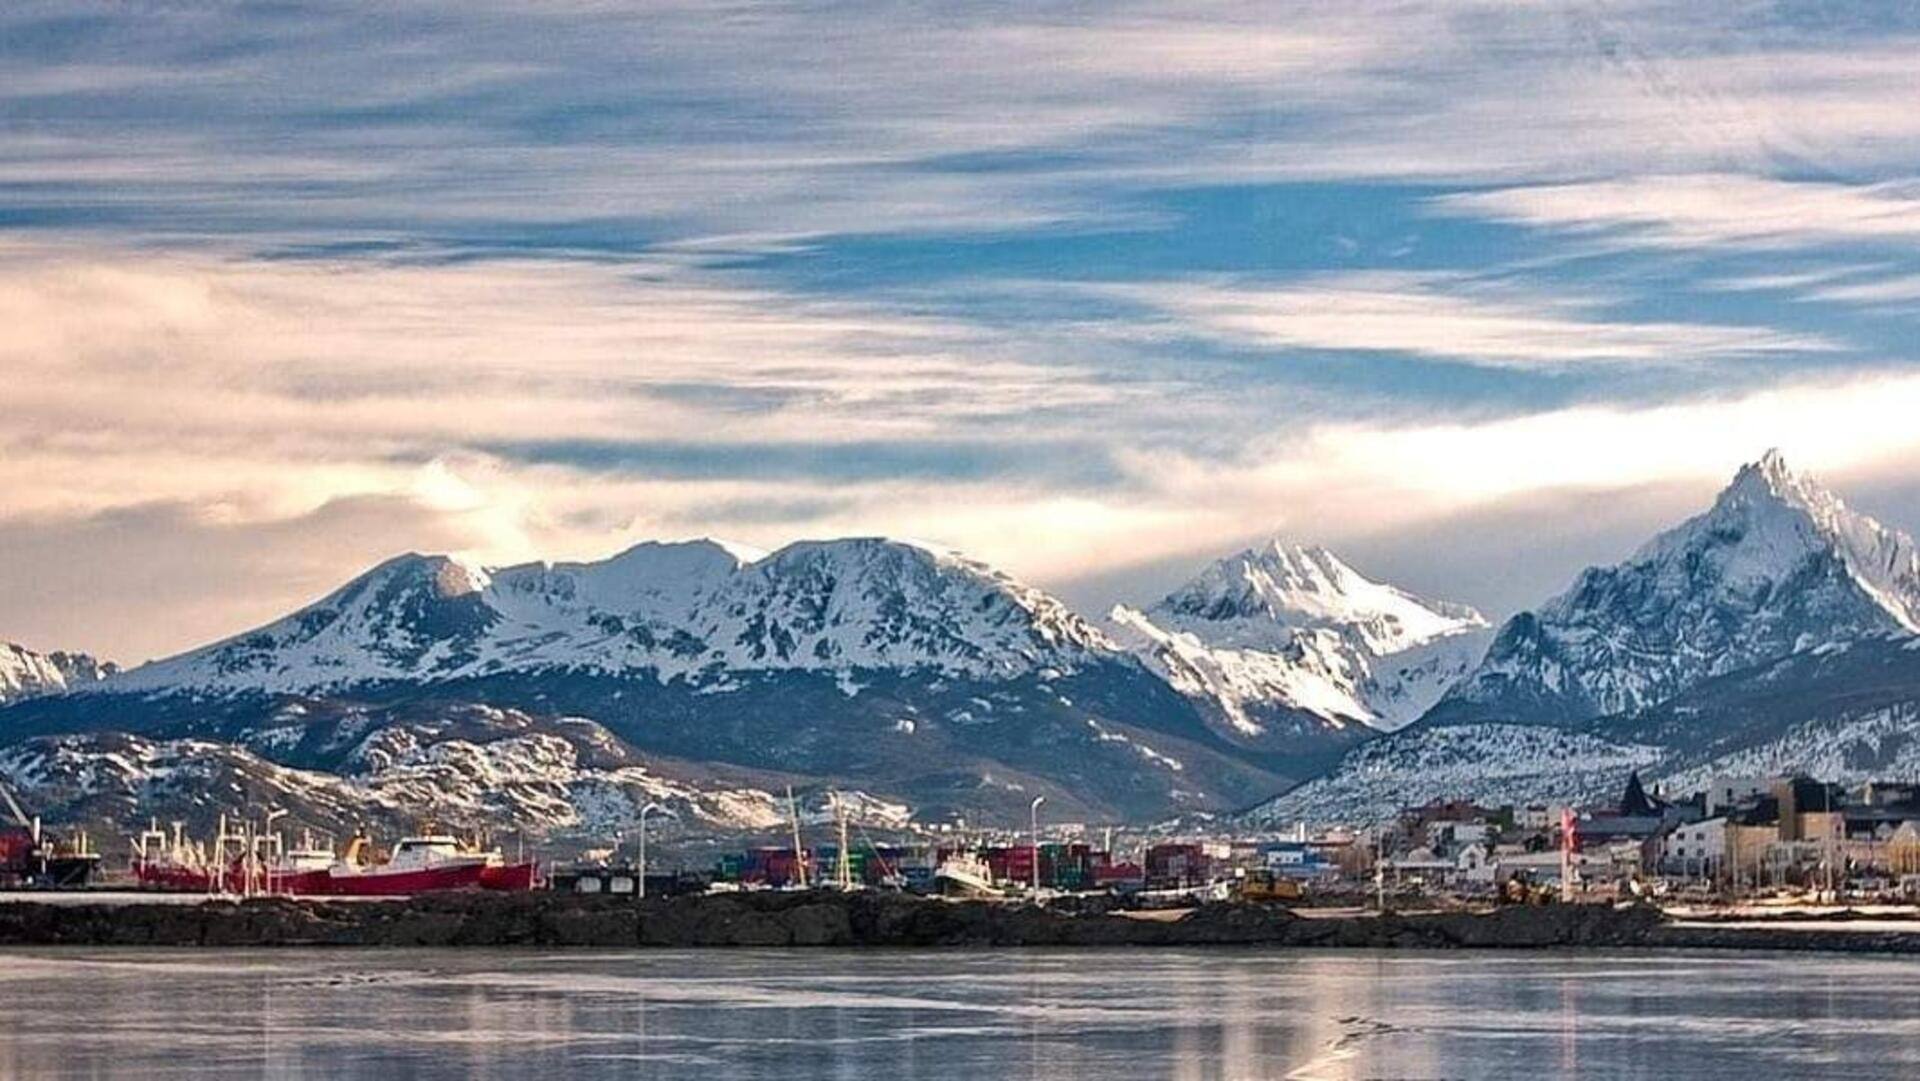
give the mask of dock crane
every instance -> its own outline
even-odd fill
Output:
[[[0,799],[14,824],[0,823],[0,882],[23,884],[37,878],[43,865],[42,830],[38,818],[29,817],[6,784],[0,781]]]
[[[20,827],[30,832],[36,845],[39,844],[41,831],[40,821],[37,817],[29,818],[15,797],[12,791],[4,782],[0,782],[0,800],[3,800],[8,811]]]
[[[99,856],[91,851],[84,833],[76,833],[74,843],[67,853],[56,852],[45,840],[39,817],[28,815],[9,786],[0,781],[0,803],[16,825],[0,825],[0,884],[67,888],[85,885],[99,863]]]

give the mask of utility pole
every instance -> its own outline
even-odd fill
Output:
[[[1822,780],[1825,827],[1825,835],[1823,839],[1823,861],[1826,865],[1826,887],[1830,903],[1837,899],[1834,874],[1835,851],[1833,843],[1835,823],[1832,810],[1831,783]]]
[[[647,818],[650,812],[663,809],[657,804],[649,801],[640,811],[639,820],[638,872],[637,893],[638,899],[644,900],[646,896],[647,862]]]
[[[796,863],[796,874],[799,886],[804,889],[808,887],[808,877],[804,852],[802,846],[800,820],[797,805],[791,785],[787,785],[787,794],[792,825],[792,838],[793,850]]]
[[[844,892],[851,891],[853,887],[852,871],[850,856],[849,821],[845,803],[840,793],[836,791],[833,795],[833,803],[837,819],[838,835],[838,850],[836,864],[836,881],[839,889]]]
[[[1563,903],[1570,903],[1573,899],[1573,855],[1575,820],[1571,807],[1565,807],[1562,812],[1561,831],[1561,899]]]
[[[1030,805],[1032,848],[1032,892],[1037,901],[1040,891],[1040,847],[1038,817],[1038,809],[1045,801],[1045,795],[1035,796]]]
[[[1374,872],[1376,903],[1376,912],[1385,913],[1384,891],[1385,873],[1384,850],[1384,833],[1381,827],[1376,823],[1374,830],[1375,863]]]

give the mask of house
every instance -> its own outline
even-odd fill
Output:
[[[1492,884],[1500,867],[1487,847],[1480,844],[1470,844],[1461,848],[1454,857],[1456,878],[1464,882]]]

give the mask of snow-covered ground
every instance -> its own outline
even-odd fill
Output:
[[[1248,812],[1247,824],[1279,828],[1296,823],[1364,823],[1390,817],[1401,809],[1420,806],[1436,800],[1465,799],[1491,806],[1577,803],[1617,797],[1631,772],[1655,767],[1663,757],[1659,747],[1611,742],[1587,735],[1538,726],[1487,724],[1413,729],[1376,740],[1349,753],[1333,771]]]

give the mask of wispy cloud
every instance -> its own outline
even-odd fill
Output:
[[[1587,235],[1609,244],[1693,248],[1711,246],[1782,248],[1849,242],[1890,242],[1906,246],[1920,239],[1920,181],[1865,184],[1786,180],[1747,175],[1697,174],[1656,176],[1450,194],[1434,198],[1433,205],[1444,212]]]
[[[273,614],[391,549],[441,546],[496,559],[599,555],[636,536],[721,532],[768,546],[802,535],[897,531],[941,538],[1046,582],[1206,551],[1276,527],[1306,538],[1422,548],[1417,527],[1500,504],[1511,522],[1568,485],[1703,485],[1773,441],[1820,465],[1869,472],[1912,461],[1913,351],[1903,323],[1920,231],[1920,29],[1909,11],[1825,13],[1819,20],[1756,4],[1272,3],[903,6],[879,4],[434,0],[410,5],[94,6],[25,0],[0,9],[0,341],[0,583],[8,634],[137,655]],[[81,603],[88,577],[51,563],[114,568],[108,601]],[[103,619],[146,595],[170,617]]]
[[[1190,281],[1108,286],[1102,291],[1155,307],[1177,320],[1174,330],[1278,349],[1375,352],[1434,358],[1481,366],[1528,369],[1591,364],[1684,365],[1771,353],[1816,351],[1833,348],[1816,337],[1756,328],[1702,324],[1608,320],[1595,312],[1599,305],[1580,297],[1557,298],[1537,292],[1485,285],[1450,274],[1330,274],[1287,285],[1211,284]]]

